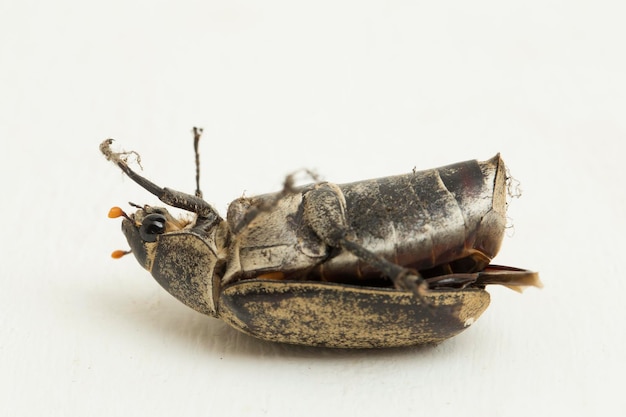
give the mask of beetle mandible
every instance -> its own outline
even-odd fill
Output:
[[[490,299],[484,288],[489,284],[501,284],[518,290],[527,286],[541,286],[537,273],[517,268],[489,265],[502,243],[506,221],[507,178],[505,166],[499,154],[486,161],[468,161],[428,170],[340,185],[316,180],[313,184],[295,187],[289,175],[281,192],[251,197],[241,197],[230,204],[224,220],[200,193],[198,143],[202,130],[193,128],[196,160],[196,191],[193,195],[158,186],[129,168],[128,157],[136,152],[113,152],[110,138],[100,144],[101,152],[135,182],[166,204],[195,214],[193,219],[174,218],[165,208],[131,204],[138,210],[130,216],[117,206],[110,210],[109,217],[123,217],[122,229],[131,248],[129,252],[114,251],[114,258],[132,252],[140,264],[173,296],[196,311],[222,319],[240,331],[264,340],[304,345],[346,348],[375,348],[437,343],[457,334],[474,322],[487,309]]]

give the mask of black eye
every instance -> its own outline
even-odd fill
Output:
[[[164,215],[158,214],[150,214],[143,219],[142,224],[139,229],[139,232],[142,239],[147,242],[155,242],[157,238],[157,235],[161,234],[165,232],[165,227],[166,219]]]

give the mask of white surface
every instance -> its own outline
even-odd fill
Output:
[[[128,2],[114,0],[92,4],[69,0],[50,2],[3,2],[0,6],[0,135],[3,151],[1,174],[3,234],[0,269],[0,414],[9,416],[222,415],[320,416],[625,415],[625,277],[623,272],[626,195],[623,182],[626,127],[625,3],[619,1],[431,2],[404,1]],[[327,180],[343,182],[422,169],[501,152],[525,193],[509,210],[514,228],[495,261],[540,270],[546,288],[520,294],[492,288],[492,306],[467,332],[434,348],[349,352],[271,345],[243,336],[216,320],[196,314],[167,295],[131,258],[113,262],[108,253],[127,246],[116,221],[105,218],[110,205],[156,202],[100,156],[97,147],[106,136],[118,139],[119,146],[141,152],[146,176],[163,185],[192,192],[194,170],[189,130],[194,124],[206,128],[202,148],[204,193],[224,214],[227,203],[240,195],[277,190],[285,174],[302,167],[314,168]]]

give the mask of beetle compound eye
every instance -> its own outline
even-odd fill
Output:
[[[157,238],[157,235],[163,234],[165,231],[166,217],[160,214],[150,214],[143,219],[142,224],[139,229],[139,232],[142,239],[147,242],[155,242]]]

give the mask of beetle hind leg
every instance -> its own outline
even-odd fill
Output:
[[[328,183],[320,183],[313,189],[304,194],[304,217],[306,222],[324,243],[332,247],[341,248],[351,253],[359,259],[375,268],[392,281],[396,288],[413,292],[416,297],[426,304],[424,297],[428,292],[428,284],[417,271],[403,267],[388,260],[366,248],[357,241],[348,226],[346,216],[346,203],[342,192],[336,185]]]
[[[428,292],[429,286],[427,282],[417,271],[407,268],[401,266],[389,261],[382,257],[370,251],[348,237],[345,236],[337,241],[339,246],[355,255],[360,259],[376,268],[393,282],[396,288],[412,292],[423,302],[425,302],[424,297]]]

